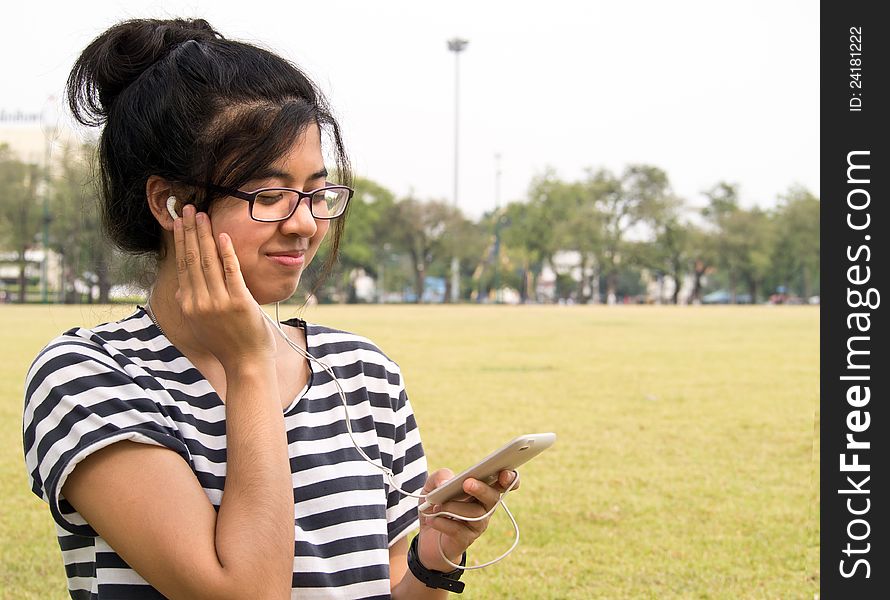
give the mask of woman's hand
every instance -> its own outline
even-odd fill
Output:
[[[275,344],[272,332],[244,281],[231,239],[226,233],[219,234],[219,250],[214,239],[209,217],[206,213],[196,213],[194,205],[185,205],[182,217],[174,221],[174,239],[179,288],[176,295],[185,323],[205,349],[216,357],[226,371],[240,367],[244,362],[257,359],[266,360],[274,355]]]
[[[441,534],[441,545],[445,556],[455,564],[459,564],[463,552],[484,533],[487,528],[490,517],[477,521],[463,521],[447,517],[429,517],[425,515],[443,512],[449,512],[472,518],[480,517],[495,507],[501,495],[518,477],[517,471],[500,471],[498,479],[494,485],[489,486],[478,480],[470,478],[464,482],[463,490],[470,498],[463,500],[454,500],[441,505],[434,505],[420,515],[420,538],[418,548],[419,559],[427,569],[444,572],[454,571],[453,567],[443,560],[439,551],[439,538]],[[421,493],[428,493],[454,476],[449,469],[440,469],[429,476]],[[518,480],[513,490],[519,489]]]

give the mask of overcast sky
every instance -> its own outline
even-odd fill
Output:
[[[496,154],[501,154],[500,202],[523,199],[531,178],[551,166],[564,179],[582,178],[585,168],[607,168],[618,172],[630,163],[649,163],[667,171],[675,192],[698,206],[704,202],[700,193],[722,180],[740,184],[742,204],[769,207],[794,184],[819,194],[819,2],[782,0],[745,2],[637,1],[452,1],[448,2],[251,0],[107,1],[50,2],[38,0],[5,6],[0,41],[4,79],[0,110],[39,112],[50,95],[60,96],[68,70],[79,52],[106,27],[126,17],[204,16],[225,36],[263,44],[304,67],[329,97],[342,126],[357,173],[372,178],[400,195],[453,200],[455,55],[447,50],[446,41],[457,35],[470,41],[460,58],[460,138],[459,205],[473,217],[494,207],[496,196]]]

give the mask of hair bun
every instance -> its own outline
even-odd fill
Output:
[[[169,54],[177,47],[187,41],[208,41],[223,38],[205,19],[174,19],[170,20],[134,19],[117,24],[100,35],[83,51],[72,69],[67,82],[68,103],[75,118],[84,125],[93,126],[102,124],[106,119],[118,95],[154,64]]]

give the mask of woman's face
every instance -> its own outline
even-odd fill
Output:
[[[209,213],[215,238],[223,231],[231,237],[246,285],[258,303],[265,304],[286,300],[295,292],[302,273],[311,261],[328,230],[330,221],[313,219],[306,199],[301,201],[295,213],[285,221],[266,223],[255,221],[249,215],[249,203],[240,199],[228,197],[215,201]],[[317,189],[325,186],[327,173],[324,165],[321,147],[320,131],[317,125],[311,124],[286,154],[263,173],[239,188],[245,192],[267,187],[283,187],[306,191]]]

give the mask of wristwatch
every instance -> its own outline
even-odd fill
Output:
[[[423,566],[419,559],[417,548],[419,534],[412,541],[407,556],[407,563],[410,571],[416,578],[430,588],[438,589],[442,589],[459,594],[463,592],[465,586],[465,582],[460,582],[459,579],[463,573],[463,569],[456,569],[450,572],[443,572],[430,570]],[[460,566],[462,567],[466,565],[467,552],[464,552],[461,559]]]

